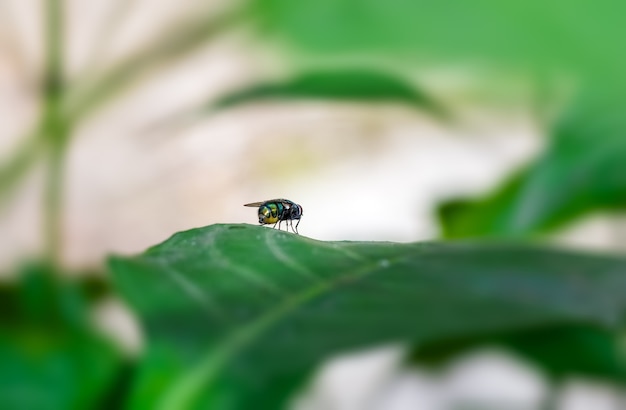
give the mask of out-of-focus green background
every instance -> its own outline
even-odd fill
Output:
[[[122,404],[144,343],[141,328],[110,286],[104,260],[109,253],[137,253],[181,230],[217,223],[256,223],[255,212],[241,204],[279,197],[289,198],[305,207],[300,233],[316,239],[409,242],[435,239],[484,238],[535,240],[586,249],[621,252],[626,248],[626,171],[626,58],[624,48],[626,7],[620,1],[515,1],[315,0],[181,1],[143,0],[0,0],[0,253],[2,334],[0,340],[0,398],[16,408],[113,408]],[[546,375],[509,354],[491,350],[458,361],[437,378],[419,367],[408,374],[391,369],[396,350],[330,364],[307,393],[314,408],[386,408],[444,409],[450,397],[479,401],[502,395],[533,410],[547,393]],[[554,402],[557,409],[619,409],[626,399],[619,383],[572,378],[557,389]],[[365,394],[380,384],[386,386],[375,400]]]

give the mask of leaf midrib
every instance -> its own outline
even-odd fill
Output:
[[[302,289],[291,296],[283,299],[276,305],[248,323],[229,333],[216,343],[209,351],[202,355],[196,365],[190,370],[175,378],[170,386],[162,395],[156,406],[160,409],[181,408],[190,408],[199,395],[206,392],[209,387],[219,378],[220,374],[232,359],[252,344],[262,335],[275,325],[314,299],[336,290],[339,286],[351,286],[361,283],[363,279],[379,272],[382,273],[390,268],[416,256],[416,252],[426,243],[420,244],[407,244],[400,254],[384,258],[389,264],[381,264],[381,259],[377,258],[367,259],[359,258],[363,264],[357,268],[326,280],[321,278],[313,283],[309,283]],[[314,241],[319,245],[344,253],[348,250],[340,246],[334,247],[322,242]],[[290,268],[274,254],[270,253],[276,261]],[[218,232],[213,235],[212,241],[216,239]],[[525,303],[517,299],[516,303]],[[490,297],[498,298],[498,294]],[[508,300],[507,296],[502,298]]]
[[[322,280],[286,299],[250,323],[235,331],[216,344],[191,371],[179,378],[165,394],[157,409],[166,410],[173,408],[187,408],[201,389],[206,390],[208,385],[213,382],[221,370],[229,361],[233,357],[256,339],[260,335],[282,319],[295,311],[306,303],[334,289],[348,280],[353,284],[374,273],[383,271],[388,268],[380,266],[377,261],[368,261],[363,267],[350,274],[338,276],[332,280]],[[407,253],[386,259],[391,266],[413,256],[414,247],[407,249]]]

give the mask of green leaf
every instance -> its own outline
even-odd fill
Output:
[[[282,81],[259,83],[223,96],[216,100],[212,99],[199,107],[190,109],[159,122],[157,128],[161,129],[183,125],[202,117],[206,116],[207,112],[235,107],[240,105],[270,101],[285,102],[295,100],[320,100],[328,102],[377,103],[399,103],[424,111],[443,121],[451,121],[453,117],[449,110],[430,96],[427,92],[416,87],[399,76],[382,71],[364,68],[337,68],[304,72]]]
[[[341,352],[382,343],[403,341],[422,343],[508,330],[518,330],[558,324],[588,323],[613,333],[622,328],[626,309],[626,259],[580,254],[519,245],[460,243],[427,243],[407,244],[352,242],[322,242],[280,231],[245,225],[215,225],[179,233],[140,255],[132,257],[113,257],[110,261],[114,282],[125,299],[135,308],[147,332],[149,344],[130,408],[161,408],[278,409],[293,391],[321,361]]]
[[[537,0],[503,2],[495,0],[433,2],[420,0],[391,0],[386,2],[355,0],[321,0],[310,2],[283,0],[257,0],[255,9],[261,28],[291,45],[314,55],[365,55],[383,58],[391,56],[426,58],[440,58],[456,61],[490,61],[527,67],[531,65],[549,66],[594,76],[611,72],[611,79],[619,78],[626,63],[622,49],[622,40],[626,32],[619,19],[626,11],[624,3],[616,0],[603,0],[593,5],[583,2],[574,4],[570,1],[556,0],[549,3]]]
[[[441,114],[443,110],[428,94],[414,87],[403,79],[388,73],[365,69],[334,69],[336,70],[318,71],[304,73],[284,82],[279,82],[259,84],[224,97],[214,103],[215,107],[222,108],[262,100],[303,99],[344,100],[362,102],[399,102],[435,113]]]
[[[495,346],[503,348],[525,359],[544,371],[550,377],[557,380],[575,375],[615,381],[626,382],[626,358],[623,346],[623,335],[595,326],[556,326],[532,329],[521,332],[507,332],[499,334],[477,335],[469,337],[433,342],[417,346],[411,360],[422,365],[435,366],[445,365],[460,355],[482,346]]]
[[[23,329],[17,334],[2,332],[0,336],[0,359],[2,363],[2,370],[0,374],[0,400],[3,404],[3,409],[77,409],[92,408],[106,396],[116,376],[118,356],[114,349],[100,338],[81,333],[66,335],[50,333],[48,329]]]
[[[622,114],[626,103],[622,98],[614,99],[608,92],[593,96],[583,95],[555,127],[548,150],[539,158],[507,181],[493,193],[480,200],[454,200],[442,205],[439,210],[439,216],[446,236],[455,238],[478,236],[522,236],[543,233],[562,226],[591,211],[626,209],[626,173],[623,168],[626,155],[626,120]]]
[[[0,399],[3,409],[79,409],[94,408],[109,395],[119,375],[121,361],[120,354],[114,346],[90,328],[85,301],[74,284],[55,280],[50,270],[42,266],[31,266],[24,271],[18,286],[1,289],[2,305],[0,332]]]

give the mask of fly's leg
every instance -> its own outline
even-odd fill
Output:
[[[272,229],[275,229],[277,224],[276,222],[272,227]]]
[[[300,222],[300,219],[298,219],[298,223],[297,221],[294,231],[297,234],[299,234],[297,229]],[[293,229],[293,224],[292,227]]]

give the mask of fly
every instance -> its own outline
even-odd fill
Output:
[[[303,213],[303,208],[299,205],[289,200],[283,199],[273,199],[265,201],[251,203],[243,205],[249,207],[258,207],[258,216],[260,225],[274,224],[273,229],[277,223],[279,229],[282,221],[286,222],[288,231],[290,226],[294,233],[298,234],[297,228],[300,222],[301,217]],[[293,225],[293,220],[297,220],[295,227]]]

